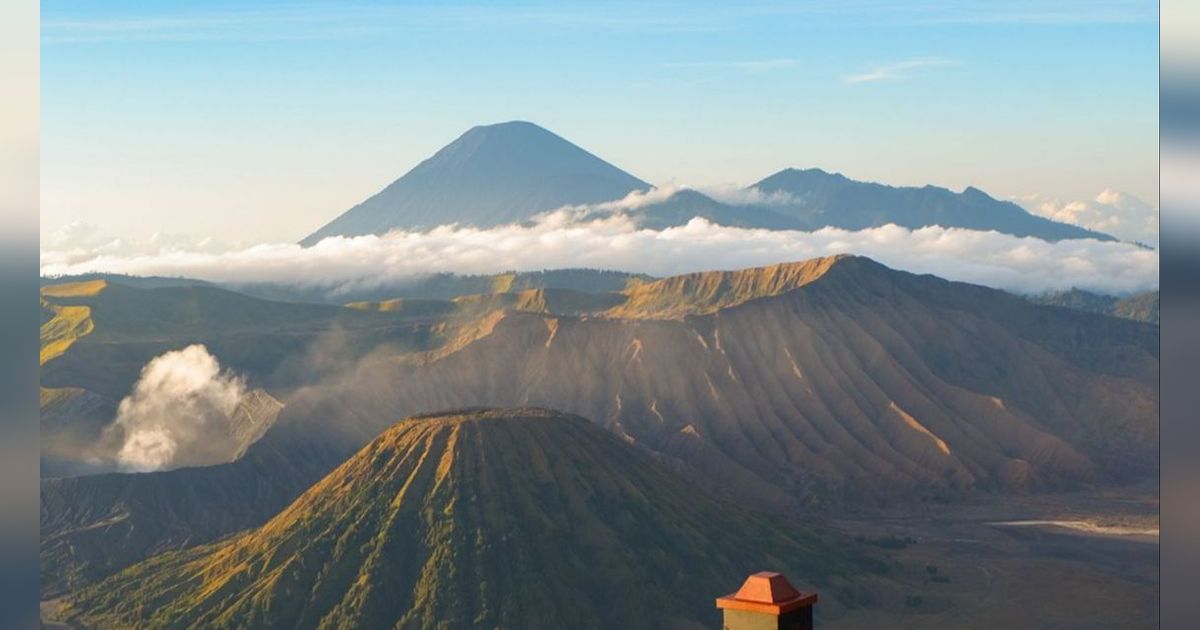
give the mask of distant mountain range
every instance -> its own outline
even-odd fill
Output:
[[[86,590],[71,600],[71,614],[91,627],[286,628],[531,628],[712,627],[720,621],[711,599],[756,566],[775,566],[806,585],[820,587],[827,607],[849,593],[847,575],[857,575],[860,584],[886,567],[867,547],[800,521],[758,517],[715,499],[653,461],[647,454],[583,418],[542,409],[474,409],[408,418],[386,430],[262,526],[218,543],[156,556]]]
[[[615,212],[614,204],[631,193],[649,191],[652,186],[545,129],[528,122],[516,121],[475,127],[383,189],[300,241],[304,246],[314,245],[325,237],[382,234],[394,229],[423,230],[447,223],[485,227],[528,221],[540,213],[565,206],[602,206],[592,211]],[[958,194],[940,187],[896,187],[857,181],[816,169],[785,169],[747,188],[766,201],[733,204],[719,201],[694,190],[681,190],[665,198],[620,209],[655,230],[683,224],[698,216],[721,225],[750,228],[811,230],[829,226],[857,230],[891,223],[910,228],[939,225],[1055,240],[1078,238],[1116,240],[1111,236],[1030,214],[1015,203],[998,200],[973,187]]]
[[[892,270],[862,257],[842,256],[735,271],[695,273],[656,280],[628,278],[616,291],[496,286],[497,291],[446,299],[405,297],[337,307],[270,302],[203,285],[138,289],[110,283],[90,289],[45,287],[43,299],[53,315],[44,326],[42,386],[85,404],[94,395],[113,402],[128,392],[145,362],[165,351],[201,342],[226,366],[286,404],[270,430],[233,463],[135,475],[115,474],[45,480],[42,487],[43,583],[48,593],[71,591],[163,550],[202,544],[263,523],[400,417],[463,406],[549,407],[586,417],[645,454],[714,493],[759,508],[795,513],[815,506],[953,499],[981,492],[1019,492],[1139,478],[1157,469],[1158,331],[1154,325],[1030,302],[1000,291]]]
[[[838,173],[831,174],[819,169],[787,169],[762,180],[751,187],[763,193],[781,196],[780,211],[814,228],[829,226],[857,230],[893,223],[907,228],[918,228],[932,225],[994,231],[1021,237],[1030,236],[1052,241],[1081,238],[1116,240],[1111,236],[1031,214],[1014,203],[995,199],[977,188],[969,187],[960,193],[930,185],[922,187],[896,187],[852,180]]]

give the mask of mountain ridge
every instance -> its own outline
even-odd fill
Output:
[[[1104,295],[1076,288],[1067,290],[1050,292],[1038,295],[1029,296],[1030,300],[1036,303],[1067,308],[1156,324],[1159,324],[1159,290],[1149,291],[1124,296]]]
[[[392,425],[261,527],[214,545],[161,555],[134,566],[71,599],[78,618],[101,627],[333,627],[675,627],[716,621],[711,596],[755,567],[776,565],[800,583],[823,586],[830,607],[853,594],[844,578],[855,572],[864,581],[887,566],[866,552],[813,526],[785,525],[738,511],[704,494],[586,419],[539,408],[497,409],[479,408],[417,415]]]
[[[977,493],[1021,493],[1135,478],[1156,468],[1158,335],[1157,326],[1037,304],[994,289],[891,270],[867,258],[845,256],[764,268],[667,279],[629,318],[603,317],[613,294],[587,297],[552,291],[470,297],[461,311],[448,317],[422,304],[374,314],[400,327],[377,352],[343,357],[338,345],[318,345],[322,379],[292,385],[280,418],[238,463],[201,470],[47,481],[43,532],[62,541],[46,550],[47,584],[80,568],[67,549],[89,557],[84,583],[139,557],[135,550],[197,544],[259,523],[268,515],[249,506],[227,522],[189,524],[174,517],[184,496],[194,510],[215,509],[224,485],[263,482],[277,500],[317,478],[384,429],[380,420],[466,405],[551,407],[584,416],[710,490],[767,509],[789,511],[844,505],[953,500]],[[91,336],[45,367],[53,385],[105,390],[112,368],[88,371]],[[97,502],[114,489],[140,497],[129,511],[141,523],[132,542],[117,528],[91,528],[108,517],[108,506]],[[236,353],[262,354],[246,337],[208,340],[214,355],[259,374]],[[142,348],[142,342],[105,343],[106,353]],[[172,524],[165,531],[146,528],[159,520]],[[91,506],[63,513],[64,505]],[[278,467],[283,476],[262,473]]]
[[[1074,238],[1091,238],[1104,241],[1117,240],[1112,236],[1034,215],[1012,202],[997,200],[975,186],[968,186],[960,194],[931,184],[916,188],[853,180],[840,173],[830,173],[818,168],[801,169],[786,168],[759,181],[748,188],[768,194],[791,196],[791,202],[776,204],[777,209],[815,228],[830,226],[851,230],[861,230],[891,223],[913,229],[934,225],[980,230],[992,230],[1020,237],[1033,236],[1052,241]]]
[[[770,200],[724,203],[688,187],[660,199],[623,201],[633,192],[647,192],[654,187],[534,123],[521,120],[473,127],[370,198],[354,206],[299,242],[310,247],[326,237],[383,234],[393,229],[420,230],[451,224],[486,228],[529,221],[542,212],[563,207],[583,208],[585,217],[622,212],[634,218],[642,228],[659,229],[681,226],[697,216],[723,226],[778,230],[814,230],[829,226],[856,231],[891,223],[913,229],[934,225],[980,230],[992,230],[1021,237],[1030,236],[1052,241],[1075,238],[1117,240],[1109,235],[1034,215],[1014,203],[998,200],[972,185],[957,193],[937,186],[903,187],[854,180],[818,169],[785,168],[744,189]]]

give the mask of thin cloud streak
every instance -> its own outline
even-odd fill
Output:
[[[1154,5],[1132,0],[1062,3],[1047,8],[1044,3],[1025,0],[983,4],[944,0],[912,5],[872,0],[857,2],[754,2],[698,6],[694,3],[667,2],[635,3],[618,7],[589,5],[563,6],[534,3],[504,7],[475,4],[410,4],[399,6],[362,5],[318,2],[258,9],[234,9],[225,11],[130,14],[117,17],[84,17],[44,10],[41,41],[46,44],[183,41],[260,41],[339,38],[409,29],[486,29],[530,27],[638,32],[715,32],[739,28],[746,21],[798,15],[830,20],[847,19],[864,24],[1021,24],[1146,23],[1158,20]]]
[[[402,6],[374,6],[335,4],[305,4],[261,9],[237,9],[219,12],[186,12],[99,18],[87,17],[46,18],[42,23],[42,43],[81,43],[188,41],[257,41],[334,39],[416,29],[493,29],[531,26],[536,27],[618,31],[707,32],[723,29],[721,22],[696,12],[676,11],[653,12],[637,6],[624,13],[583,7],[566,9],[540,5],[501,7],[470,5],[417,4]]]
[[[774,58],[770,59],[739,61],[678,62],[660,64],[661,68],[678,69],[693,69],[712,70],[729,69],[747,72],[762,72],[793,67],[799,64],[798,60],[791,58]]]
[[[871,69],[861,73],[847,75],[842,77],[842,82],[851,85],[882,81],[894,81],[907,79],[912,77],[916,71],[928,68],[949,66],[959,64],[956,60],[940,57],[922,57],[875,66]]]

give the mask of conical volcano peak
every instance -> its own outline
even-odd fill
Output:
[[[557,177],[564,173],[574,173],[584,176],[614,175],[619,170],[562,137],[536,124],[525,121],[510,121],[501,123],[473,127],[417,167],[413,172],[455,166],[473,165],[486,175],[488,170],[499,170],[515,177]],[[650,186],[634,178],[636,182],[627,182],[635,188]]]
[[[570,144],[567,140],[545,128],[532,122],[523,120],[513,120],[509,121],[471,127],[459,139],[479,138],[500,141],[509,141],[536,138],[544,138],[564,143]]]
[[[378,444],[393,443],[414,430],[447,427],[454,428],[466,425],[478,425],[482,431],[490,431],[503,424],[544,424],[553,423],[560,425],[574,423],[587,426],[589,421],[578,416],[554,410],[536,407],[497,408],[489,407],[471,407],[410,416],[396,423],[379,435],[374,442]]]
[[[81,593],[70,606],[86,625],[102,627],[473,627],[540,628],[713,627],[718,618],[710,597],[750,566],[779,565],[808,584],[830,584],[856,567],[880,567],[877,559],[810,525],[790,525],[733,510],[611,433],[581,417],[540,408],[466,409],[406,418],[389,428],[262,527],[209,546],[159,555]]]
[[[585,152],[560,136],[536,124],[525,121],[511,121],[507,122],[472,127],[437,153],[433,159],[442,156],[467,157],[476,155],[481,151],[498,153],[492,157],[514,159],[536,155],[543,152],[572,154]]]
[[[527,220],[542,212],[564,206],[589,204],[617,200],[636,190],[646,190],[651,186],[548,130],[527,121],[514,121],[473,127],[394,182],[300,242],[309,246],[328,236],[351,236],[381,234],[394,230],[419,230],[452,223],[488,227]]]

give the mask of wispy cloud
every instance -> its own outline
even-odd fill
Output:
[[[1006,0],[994,2],[963,2],[959,0],[929,0],[916,4],[866,0],[788,2],[771,0],[729,3],[664,0],[653,2],[576,3],[521,2],[501,5],[476,2],[419,2],[388,5],[322,2],[237,8],[211,11],[161,9],[136,13],[73,14],[43,9],[42,40],[44,44],[137,41],[187,41],[329,39],[409,29],[497,29],[521,27],[642,32],[709,32],[736,29],[751,21],[797,17],[814,20],[899,24],[1018,24],[1151,23],[1157,20],[1156,4],[1139,0],[1067,0],[1051,3],[1035,0]]]
[[[751,73],[765,72],[793,67],[800,63],[797,59],[783,57],[766,59],[737,61],[672,62],[659,64],[661,68],[676,69],[721,70],[733,70]]]
[[[186,41],[250,41],[334,39],[417,29],[499,29],[521,27],[618,31],[704,32],[724,29],[728,23],[727,17],[703,11],[666,10],[662,7],[633,5],[618,11],[589,5],[566,7],[538,4],[500,6],[460,3],[416,3],[399,5],[361,5],[341,3],[315,3],[208,11],[182,10],[120,15],[43,15],[41,35],[43,44],[72,43]]]
[[[922,57],[879,65],[862,72],[843,76],[842,81],[847,84],[858,84],[882,81],[894,81],[908,79],[921,70],[930,68],[957,65],[957,61],[942,57]]]
[[[185,12],[156,15],[133,15],[106,17],[81,17],[43,18],[41,36],[43,44],[128,42],[222,41],[259,41],[327,39],[368,33],[372,29],[371,22],[358,19],[351,13],[337,15],[317,6],[310,6],[306,10],[281,8],[231,10],[222,12]]]
[[[998,2],[968,2],[954,1],[940,5],[935,4],[927,6],[914,17],[915,22],[925,24],[982,24],[1055,25],[1122,23],[1152,23],[1157,21],[1157,3],[1138,0],[1060,0],[1052,3],[1041,0],[1005,0]]]

